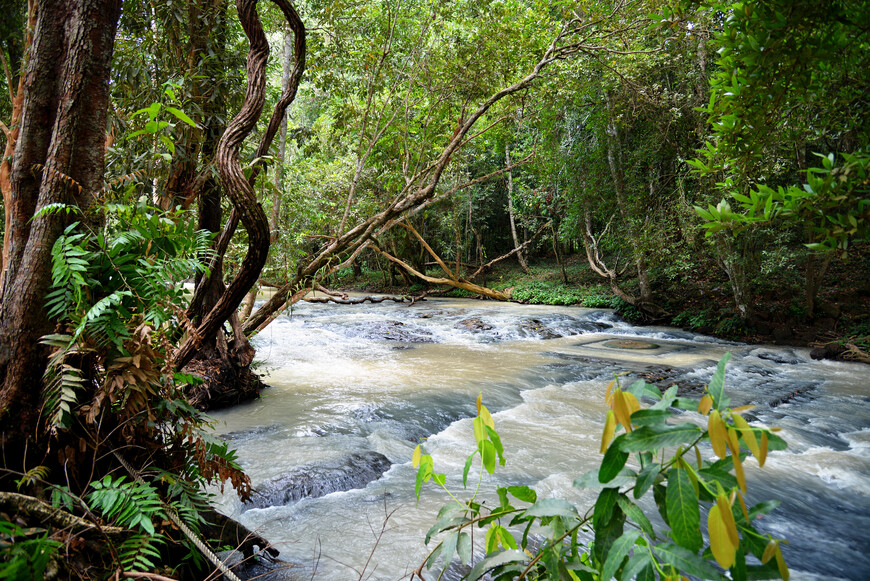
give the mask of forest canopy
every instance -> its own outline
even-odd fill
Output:
[[[870,4],[859,0],[721,2],[625,0],[553,1],[531,0],[380,0],[376,2],[258,0],[0,0],[0,54],[3,68],[0,125],[6,141],[0,171],[4,211],[0,319],[0,425],[4,454],[3,490],[24,489],[38,497],[58,485],[73,499],[96,493],[91,484],[123,464],[163,471],[151,490],[173,500],[181,513],[200,502],[195,492],[203,482],[230,480],[243,496],[251,487],[226,445],[209,439],[199,407],[230,404],[257,391],[249,339],[307,293],[376,279],[409,293],[462,292],[499,299],[528,300],[533,291],[491,277],[496,265],[515,264],[536,282],[534,268],[557,274],[571,301],[614,307],[637,319],[707,328],[721,334],[769,336],[808,324],[849,337],[848,355],[865,358],[870,334],[865,306],[870,204]],[[227,383],[225,401],[208,403],[193,395],[203,380]],[[130,559],[159,560],[148,541]],[[150,517],[121,524],[155,534]],[[267,287],[269,299],[255,306],[256,292]],[[102,487],[122,489],[126,484],[109,479]]]

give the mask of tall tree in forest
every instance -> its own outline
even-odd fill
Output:
[[[24,84],[20,131],[12,163],[11,198],[6,210],[10,214],[7,270],[0,308],[0,425],[5,434],[31,434],[34,428],[46,351],[38,340],[52,328],[42,304],[51,280],[51,247],[69,220],[66,214],[40,211],[52,204],[73,204],[83,209],[88,207],[102,187],[106,120],[109,103],[109,75],[116,29],[121,7],[121,0],[40,0]]]

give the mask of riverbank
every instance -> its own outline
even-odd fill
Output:
[[[753,344],[762,343],[813,348],[815,357],[870,362],[870,244],[852,249],[848,260],[837,258],[832,261],[818,296],[814,315],[810,316],[805,305],[801,273],[788,269],[756,276],[753,292],[753,312],[746,321],[738,315],[727,278],[716,264],[703,264],[676,277],[656,276],[653,290],[660,306],[669,314],[653,322],[721,338]],[[565,258],[562,267],[553,260],[538,261],[530,266],[530,273],[523,272],[515,262],[505,261],[477,279],[477,283],[509,294],[513,301],[531,304],[576,305],[594,308],[614,308],[622,316],[634,324],[650,324],[650,320],[634,307],[617,298],[599,276],[591,270],[581,254]],[[349,269],[333,283],[343,290],[376,293],[419,294],[426,292],[451,297],[474,297],[470,292],[419,283],[406,284],[400,277],[376,271],[365,271],[356,277]],[[637,281],[628,279],[622,284],[630,292],[636,289]]]

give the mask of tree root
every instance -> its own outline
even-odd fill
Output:
[[[108,536],[118,536],[130,533],[126,529],[115,527],[101,526],[95,523],[49,504],[37,498],[18,493],[0,491],[0,511],[35,519],[44,526],[59,529],[65,529],[80,534],[94,532]]]

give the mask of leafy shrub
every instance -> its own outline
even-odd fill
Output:
[[[415,490],[418,499],[423,484],[431,481],[444,489],[453,501],[440,510],[424,541],[428,544],[435,535],[444,534],[416,573],[439,562],[446,568],[456,555],[461,563],[471,565],[467,580],[476,581],[488,574],[494,580],[543,579],[582,581],[683,578],[725,579],[713,561],[734,579],[789,578],[778,539],[758,532],[751,523],[780,504],[771,500],[748,507],[745,502],[747,486],[742,462],[750,452],[763,467],[768,451],[784,449],[786,444],[768,428],[752,426],[740,415],[751,407],[731,409],[723,385],[728,354],[721,361],[700,401],[678,397],[676,385],[664,392],[640,380],[623,389],[613,380],[605,394],[609,405],[601,443],[602,460],[600,467],[576,479],[574,487],[602,489],[591,511],[580,511],[565,499],[541,498],[528,486],[498,487],[498,502],[483,502],[476,498],[484,471],[493,475],[497,464],[505,465],[504,451],[492,417],[478,396],[477,415],[472,422],[476,447],[467,459],[462,476],[463,488],[476,459],[480,466],[477,486],[470,499],[463,501],[446,487],[447,476],[436,472],[434,460],[421,445],[414,450],[413,465],[418,468]],[[650,493],[665,526],[656,528],[637,502]],[[484,538],[485,556],[474,562],[469,529],[487,528]],[[692,410],[704,418],[705,428],[692,421],[669,422],[685,416],[677,410]],[[546,537],[536,548],[530,541],[529,532],[535,524]],[[700,447],[709,441],[717,460],[703,460]],[[586,546],[577,539],[580,530],[594,534],[594,541]],[[701,531],[701,508],[706,509],[706,541]],[[761,564],[748,564],[747,556],[754,555]],[[642,410],[640,399],[655,402]],[[628,466],[628,458],[633,456],[636,469]]]
[[[0,579],[12,581],[27,581],[35,579],[43,579],[48,564],[54,555],[63,544],[55,540],[48,538],[48,533],[43,529],[24,529],[14,523],[0,519]]]
[[[535,304],[562,305],[570,305],[580,303],[583,297],[582,291],[578,288],[565,285],[563,283],[539,281],[522,282],[515,286],[512,295],[512,299],[521,302],[527,302]]]
[[[582,303],[584,307],[591,308],[613,308],[616,296],[592,293],[583,297]]]

